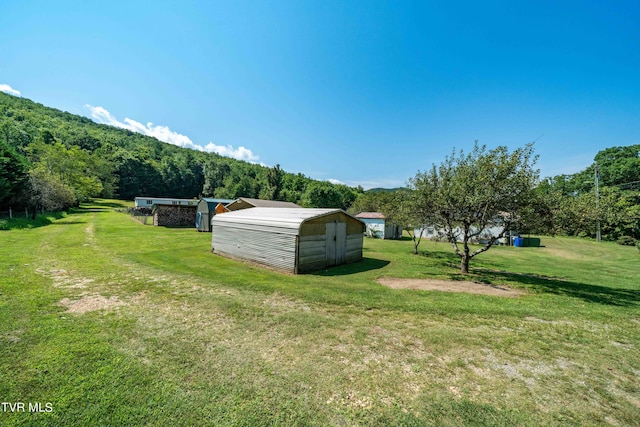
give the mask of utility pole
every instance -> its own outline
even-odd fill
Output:
[[[596,234],[597,242],[601,242],[600,216],[599,205],[599,169],[596,161],[595,163],[594,171],[595,179],[595,197],[596,201],[597,223],[597,227]]]

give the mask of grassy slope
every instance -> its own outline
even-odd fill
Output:
[[[52,402],[54,412],[37,414],[0,412],[1,425],[356,425],[568,425],[635,425],[640,418],[640,280],[640,256],[635,248],[559,238],[543,238],[544,248],[495,248],[475,259],[475,279],[529,289],[530,295],[516,299],[449,293],[388,290],[374,282],[379,276],[458,279],[456,260],[446,244],[423,242],[423,255],[411,255],[411,242],[365,240],[365,261],[311,275],[289,276],[211,255],[209,233],[143,226],[123,214],[111,212],[109,203],[97,203],[43,227],[0,232],[0,399],[4,402]],[[88,301],[100,295],[113,306],[80,314],[67,312],[60,300]]]

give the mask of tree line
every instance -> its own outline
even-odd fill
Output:
[[[188,198],[207,197],[231,198],[246,197],[288,201],[308,207],[333,207],[347,209],[364,190],[343,185],[314,180],[302,174],[292,174],[281,169],[279,165],[267,167],[217,155],[179,147],[127,130],[94,123],[90,119],[44,106],[26,99],[0,93],[0,210],[27,208],[32,212],[64,210],[95,197],[115,198],[130,200],[137,196]]]

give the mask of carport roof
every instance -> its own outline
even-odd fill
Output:
[[[255,207],[253,208],[228,212],[217,215],[212,219],[212,225],[217,223],[224,224],[245,224],[243,225],[251,224],[282,229],[287,229],[296,234],[297,234],[302,224],[309,220],[336,213],[342,213],[358,221],[360,221],[340,209],[330,208],[273,208]]]

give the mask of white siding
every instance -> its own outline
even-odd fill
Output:
[[[198,204],[198,200],[188,199],[159,198],[149,197],[134,197],[134,207],[151,207],[155,204],[172,205],[179,205],[194,206]]]

